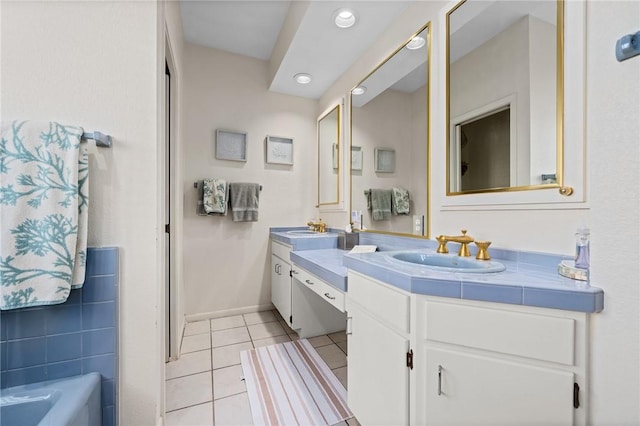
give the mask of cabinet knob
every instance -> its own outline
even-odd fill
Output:
[[[293,275],[294,274],[297,275],[299,273],[297,271],[292,269],[291,271]]]
[[[326,292],[328,293],[324,293],[324,296],[329,299],[331,300],[335,300],[335,297],[330,295],[330,293]]]
[[[309,285],[314,285],[314,283],[307,279],[307,280],[304,281]]]
[[[438,396],[441,396],[442,394],[442,373],[443,367],[440,365],[438,365],[438,388],[437,392]]]

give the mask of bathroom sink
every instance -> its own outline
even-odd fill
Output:
[[[506,269],[502,263],[495,261],[482,261],[467,257],[461,257],[455,254],[442,254],[407,251],[405,252],[398,252],[390,255],[393,259],[404,262],[426,267],[430,269],[441,271],[464,273],[479,273],[500,272]]]
[[[285,233],[292,235],[311,235],[318,234],[318,232],[311,230],[290,230],[292,231],[288,231]]]

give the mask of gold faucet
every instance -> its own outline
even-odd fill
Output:
[[[435,238],[440,243],[437,249],[437,253],[448,253],[447,242],[455,242],[460,243],[460,248],[457,256],[467,257],[471,255],[468,248],[468,244],[474,242],[473,238],[467,235],[466,236],[467,230],[461,230],[462,234],[461,236],[453,236],[441,235]]]
[[[313,231],[321,233],[325,233],[326,231],[326,225],[320,218],[318,222],[309,221],[307,224]]]

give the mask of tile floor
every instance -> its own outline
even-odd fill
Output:
[[[185,328],[180,360],[166,364],[166,411],[165,424],[169,426],[242,425],[252,425],[249,403],[244,382],[240,380],[242,373],[239,355],[241,351],[267,345],[298,339],[297,335],[285,322],[276,310],[273,310],[188,323]],[[344,332],[333,333],[308,339],[344,386],[347,386],[347,338]],[[337,426],[359,426],[357,419],[353,418],[339,424]]]

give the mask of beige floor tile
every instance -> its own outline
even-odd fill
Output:
[[[181,349],[181,354],[198,351],[205,350],[211,348],[211,337],[209,333],[204,334],[198,334],[190,336],[185,336],[183,339]]]
[[[211,401],[212,399],[211,372],[205,372],[196,374],[172,379],[166,381],[166,410],[171,411]]]
[[[243,342],[243,343],[213,348],[212,355],[212,361],[213,369],[216,369],[230,366],[240,364],[240,353],[241,351],[253,349],[251,342]]]
[[[289,333],[288,336],[292,341],[297,340],[301,339],[300,338],[298,334],[296,333]]]
[[[347,360],[346,356],[342,350],[335,344],[325,346],[317,347],[316,350],[321,357],[329,367],[331,369],[342,367],[347,365]]]
[[[235,344],[250,341],[250,337],[246,327],[238,327],[236,328],[221,330],[212,332],[212,347],[217,347]]]
[[[248,426],[253,424],[248,397],[246,392],[240,394],[217,400],[214,402],[215,422],[215,426]]]
[[[311,338],[308,339],[308,340],[314,348],[333,344],[333,342],[329,337],[325,335],[320,335],[322,336],[318,336]]]
[[[346,390],[347,388],[347,367],[345,366],[346,367],[342,367],[334,369],[332,371],[345,388]]]
[[[333,342],[337,343],[342,342],[346,342],[347,338],[346,331],[340,331],[342,332],[338,332],[330,334],[328,336]]]
[[[246,392],[246,387],[245,382],[243,379],[243,371],[241,365],[236,365],[219,369],[213,370],[213,392],[214,400],[241,393]]]
[[[165,364],[165,369],[166,379],[171,379],[211,370],[211,349],[200,351],[182,354],[179,359]]]
[[[237,316],[232,316],[220,318],[211,319],[210,321],[211,327],[211,331],[215,331],[239,327],[246,325],[242,315],[235,315]]]
[[[290,339],[288,335],[284,334],[279,336],[274,337],[270,337],[263,339],[253,340],[253,344],[256,348],[285,342],[290,341]]]
[[[277,322],[270,322],[268,323],[255,324],[247,326],[252,340],[257,340],[286,334],[284,328]]]
[[[263,311],[254,313],[244,314],[244,319],[247,325],[251,325],[256,324],[272,322],[277,321],[275,315],[270,311]]]
[[[288,334],[293,333],[295,333],[296,332],[292,329],[290,327],[284,320],[281,320],[277,322],[281,323],[280,324],[285,330]]]
[[[188,322],[185,326],[184,336],[189,336],[198,334],[209,333],[210,331],[210,323],[208,319],[204,321]]]
[[[166,414],[165,421],[165,426],[194,426],[213,425],[213,402],[208,402],[206,403],[169,412]]]
[[[336,343],[339,348],[346,354],[348,354],[347,346],[347,342],[345,340],[344,342],[340,342]]]

